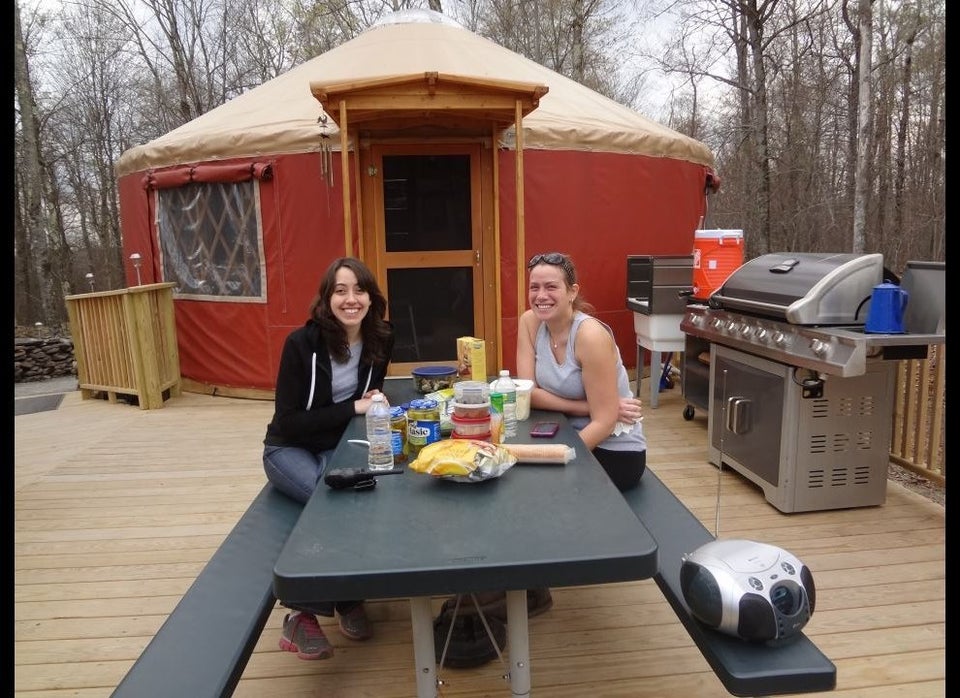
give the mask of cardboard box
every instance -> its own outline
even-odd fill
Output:
[[[487,374],[485,347],[485,340],[469,336],[457,338],[458,376],[460,380],[487,381]]]

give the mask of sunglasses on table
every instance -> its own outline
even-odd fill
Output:
[[[540,264],[545,264],[559,266],[566,268],[567,264],[567,259],[565,255],[553,251],[552,253],[538,254],[531,257],[527,265],[527,269],[531,269]]]

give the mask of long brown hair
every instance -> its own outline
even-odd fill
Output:
[[[353,272],[360,288],[368,293],[371,302],[370,307],[361,324],[361,334],[363,345],[361,360],[367,363],[377,363],[389,361],[389,340],[392,335],[392,328],[386,320],[387,302],[372,272],[361,260],[351,257],[342,257],[334,260],[328,267],[321,280],[320,287],[310,306],[310,317],[316,320],[326,339],[330,353],[339,362],[346,362],[349,358],[349,347],[346,330],[332,313],[330,303],[335,287],[337,271],[341,268],[347,268]]]

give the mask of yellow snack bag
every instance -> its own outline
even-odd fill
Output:
[[[417,457],[409,466],[413,471],[461,481],[479,481],[499,476],[518,461],[516,457],[502,447],[485,441],[466,439],[446,439],[426,445],[421,450]]]

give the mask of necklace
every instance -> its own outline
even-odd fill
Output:
[[[553,349],[558,349],[560,344],[561,344],[561,340],[557,340],[552,334],[552,333],[547,332],[550,336],[551,341]],[[566,342],[566,337],[564,337],[562,341],[562,342]]]

